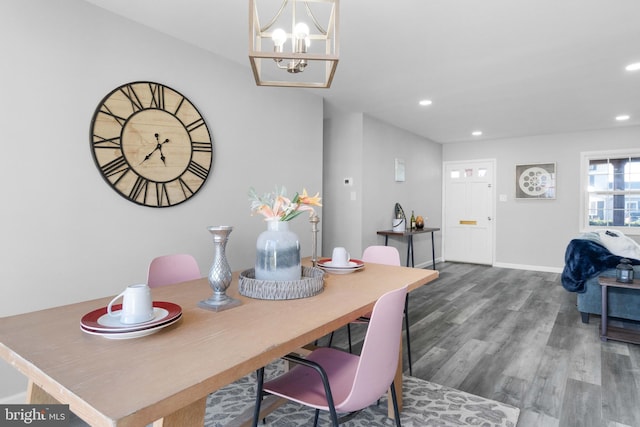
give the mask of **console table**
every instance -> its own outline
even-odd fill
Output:
[[[637,344],[640,344],[640,331],[618,327],[608,325],[608,287],[614,287],[640,290],[640,280],[634,280],[633,283],[622,283],[618,282],[612,277],[599,277],[599,282],[601,286],[602,294],[601,327],[601,341],[607,341],[607,339],[620,341]]]
[[[406,267],[414,267],[413,236],[418,234],[431,233],[432,253],[433,270],[436,270],[435,261],[435,253],[434,232],[440,230],[440,228],[426,228],[400,231],[389,230],[377,231],[377,234],[385,236],[385,246],[388,246],[388,236],[398,236],[407,238],[407,256]]]

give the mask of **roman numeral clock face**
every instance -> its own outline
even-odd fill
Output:
[[[178,92],[164,85],[151,82],[135,82],[120,86],[107,95],[99,105],[94,114],[91,127],[91,144],[94,160],[103,177],[116,192],[131,201],[141,205],[156,207],[166,207],[176,205],[189,199],[202,187],[211,169],[213,153],[212,143],[206,123],[192,103]]]

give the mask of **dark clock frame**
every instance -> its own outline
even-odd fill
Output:
[[[213,142],[206,122],[195,106],[181,93],[163,84],[147,81],[136,81],[124,84],[114,89],[101,100],[92,117],[90,129],[90,142],[93,159],[102,177],[119,195],[139,205],[161,208],[175,206],[189,200],[204,186],[213,165]]]

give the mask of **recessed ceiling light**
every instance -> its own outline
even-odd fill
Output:
[[[636,62],[638,63],[634,63],[630,64],[624,68],[628,71],[635,71],[640,70],[640,62]]]
[[[630,116],[628,115],[620,115],[616,117],[615,120],[620,121],[625,121],[630,119]]]
[[[474,136],[481,136],[483,134],[481,130],[480,132],[479,130],[477,131],[473,131],[472,134]]]
[[[432,104],[432,101],[428,99],[424,99],[424,100],[419,101],[419,105],[423,106],[427,106]]]

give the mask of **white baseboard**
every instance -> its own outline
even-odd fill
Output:
[[[433,261],[431,260],[429,260],[422,263],[417,264],[413,267],[417,268],[432,269],[433,269]],[[441,258],[436,258],[436,264],[443,261],[442,260]]]
[[[24,404],[26,401],[26,392],[21,392],[14,395],[0,398],[0,404],[4,405],[15,404]]]
[[[493,266],[496,267],[514,269],[535,271],[555,273],[562,273],[563,267],[551,267],[545,266],[525,265],[520,264],[500,263],[494,263]]]
[[[562,273],[563,269],[562,267],[554,267],[531,265],[518,264],[504,263],[497,262],[492,265],[494,267],[524,270],[545,272],[556,273]],[[433,262],[429,260],[415,265],[415,268],[425,268],[429,269],[433,268]],[[442,258],[436,258],[436,263],[444,262]]]

